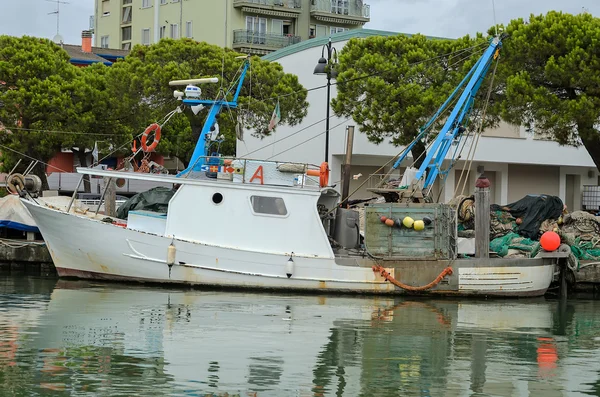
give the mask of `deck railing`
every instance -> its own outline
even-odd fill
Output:
[[[364,4],[362,0],[311,0],[311,12],[325,12],[342,16],[366,18],[370,18],[370,5]]]
[[[258,45],[276,49],[282,48],[294,44],[298,43],[302,40],[299,36],[287,35],[279,35],[267,33],[262,33],[250,30],[234,30],[233,44],[247,44]]]

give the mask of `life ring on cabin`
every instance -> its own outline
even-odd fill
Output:
[[[310,176],[318,176],[319,178],[319,183],[321,188],[328,186],[329,178],[329,172],[328,163],[326,162],[322,162],[320,166],[319,170],[309,170],[305,173]]]
[[[320,183],[320,187],[324,187],[328,186],[329,178],[329,172],[328,163],[326,162],[322,162],[320,168],[319,177]]]
[[[147,127],[142,136],[141,141],[141,147],[144,152],[149,152],[154,151],[158,144],[161,138],[161,128],[158,123],[154,123]],[[151,132],[155,133],[153,142],[148,147],[147,142],[148,137]]]

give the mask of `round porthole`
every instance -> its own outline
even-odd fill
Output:
[[[214,204],[220,204],[223,200],[223,195],[220,193],[214,193],[212,197],[212,200]]]

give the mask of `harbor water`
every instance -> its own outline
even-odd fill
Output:
[[[0,274],[0,396],[430,396],[600,396],[600,301],[584,298],[562,302],[545,298],[529,300],[479,300],[299,295],[164,288],[53,279]]]

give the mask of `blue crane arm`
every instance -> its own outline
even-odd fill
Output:
[[[183,104],[190,106],[195,106],[199,105],[210,106],[209,112],[204,124],[199,138],[187,168],[179,173],[177,176],[181,176],[186,174],[191,171],[201,171],[206,161],[207,151],[207,142],[209,138],[209,134],[216,121],[216,118],[224,107],[235,109],[238,105],[238,100],[250,63],[249,59],[245,61],[232,101],[228,101],[224,98],[219,100],[209,100],[187,99],[183,100]]]
[[[429,149],[425,158],[415,178],[419,180],[427,174],[423,188],[428,188],[434,183],[435,179],[440,172],[441,167],[454,139],[464,131],[463,120],[468,116],[473,105],[474,99],[494,59],[502,44],[501,38],[497,36],[492,39],[487,49],[460,84],[427,125],[428,127],[434,121],[445,108],[456,94],[459,88],[463,86],[468,77],[468,82],[458,100],[447,120]]]

